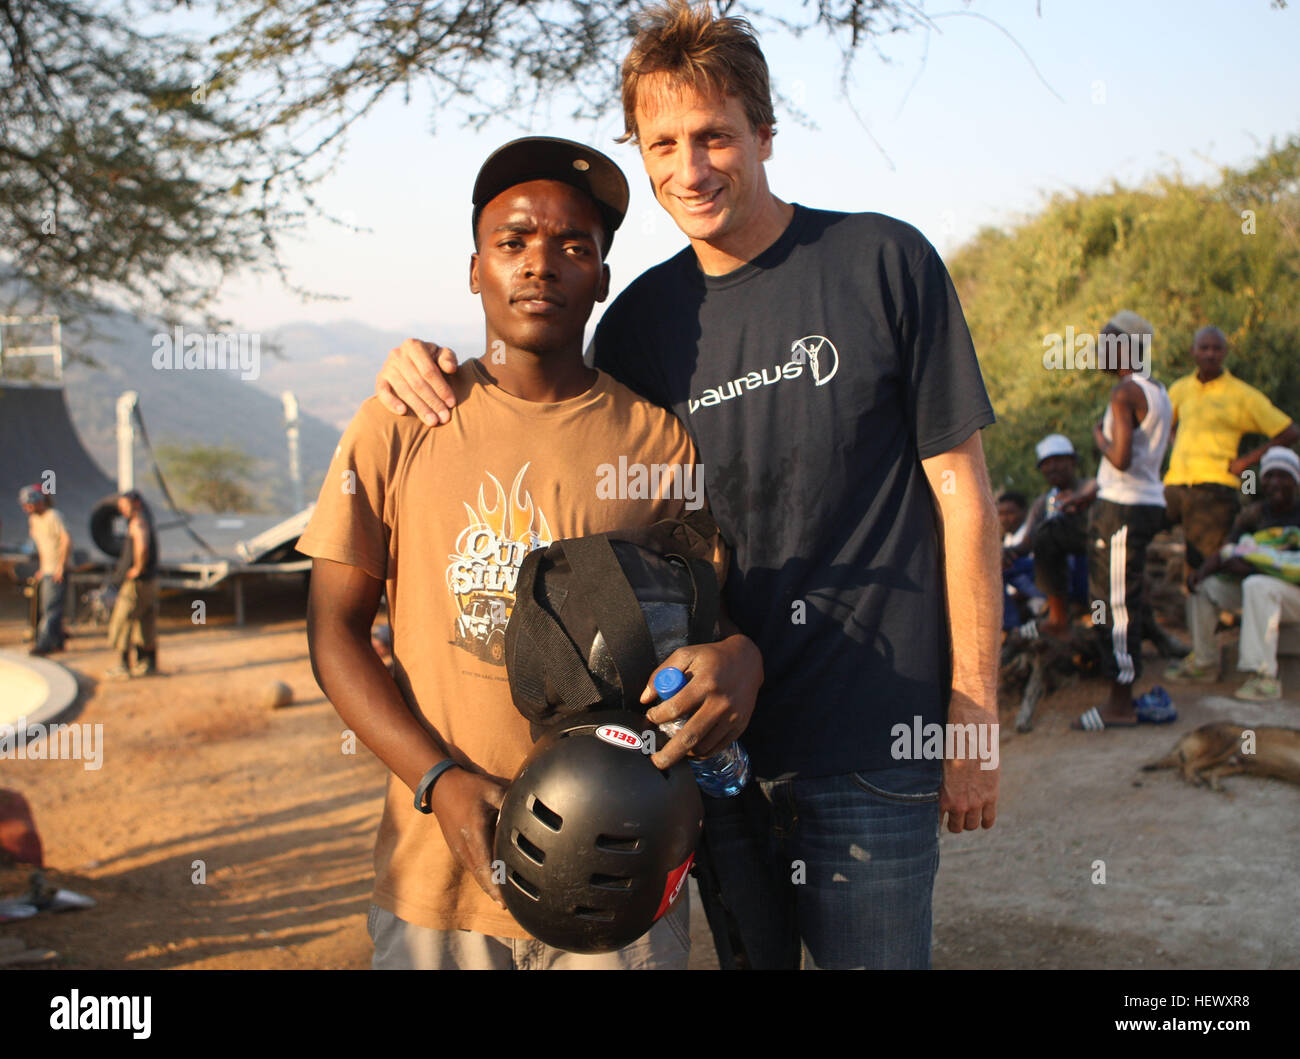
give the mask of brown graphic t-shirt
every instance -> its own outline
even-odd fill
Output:
[[[646,525],[703,505],[703,483],[694,449],[679,420],[603,374],[579,397],[553,404],[517,399],[491,383],[479,362],[471,359],[454,377],[457,406],[449,424],[430,428],[413,416],[393,417],[373,398],[366,400],[342,437],[299,551],[354,566],[386,583],[392,629],[395,679],[409,707],[454,759],[509,783],[532,745],[528,724],[512,704],[504,663],[504,629],[511,610],[518,568],[528,551],[557,539]],[[529,936],[508,913],[492,903],[449,850],[435,817],[417,812],[407,787],[391,773],[376,846],[374,902],[407,922],[435,929],[462,929],[518,939]]]

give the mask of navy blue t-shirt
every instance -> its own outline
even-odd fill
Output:
[[[593,340],[595,366],[680,416],[700,449],[709,504],[734,553],[724,595],[731,618],[762,650],[766,678],[744,741],[758,777],[823,775],[890,766],[891,727],[944,721],[952,681],[936,505],[919,461],[954,448],[994,419],[965,320],[945,267],[928,241],[913,227],[883,215],[817,211],[795,205],[793,220],[777,242],[748,264],[723,276],[705,276],[690,248],[643,274],[620,295],[601,320]]]

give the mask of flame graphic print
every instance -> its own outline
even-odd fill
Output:
[[[445,579],[459,613],[455,624],[454,637],[456,644],[494,664],[504,665],[504,629],[512,607],[519,567],[528,552],[551,543],[553,539],[549,521],[522,485],[530,463],[526,463],[517,473],[508,494],[494,474],[484,472],[491,488],[479,487],[476,507],[464,504],[469,523],[458,535]]]

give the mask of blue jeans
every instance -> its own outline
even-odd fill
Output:
[[[942,761],[917,761],[872,771],[803,779],[754,782],[732,799],[705,798],[704,854],[720,891],[720,903],[709,885],[700,886],[724,968],[732,938],[743,949],[748,966],[755,969],[810,967],[829,969],[927,969],[930,964],[933,885],[938,866],[939,798]]]
[[[1010,630],[1020,625],[1023,621],[1017,596],[1024,601],[1044,596],[1034,583],[1034,564],[1032,556],[1025,556],[1018,559],[1007,569],[1002,572],[1004,591],[1003,595],[1004,607],[1003,630]],[[1009,588],[1015,588],[1017,595],[1012,595]]]
[[[64,643],[63,616],[67,579],[66,572],[63,581],[57,582],[52,576],[46,575],[41,577],[38,590],[39,594],[40,616],[34,647],[41,651],[49,651],[61,649]]]

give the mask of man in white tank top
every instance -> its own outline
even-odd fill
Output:
[[[1141,671],[1142,595],[1146,547],[1166,524],[1164,490],[1160,470],[1171,433],[1172,409],[1165,387],[1148,377],[1153,326],[1136,313],[1126,310],[1116,314],[1100,333],[1098,364],[1118,376],[1103,419],[1092,431],[1102,457],[1096,481],[1097,499],[1091,510],[1089,570],[1091,599],[1104,604],[1101,624],[1103,672],[1112,681],[1108,702],[1083,714],[1072,727],[1091,731],[1136,725],[1140,719],[1131,695]]]

